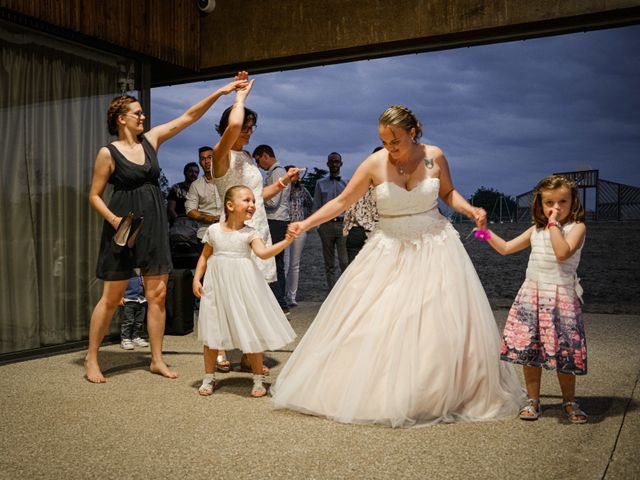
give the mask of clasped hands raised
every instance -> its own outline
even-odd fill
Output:
[[[223,86],[219,90],[222,94],[226,95],[235,91],[240,94],[243,99],[249,94],[253,85],[253,80],[249,81],[249,76],[248,72],[244,71],[239,71],[234,78],[234,80]]]

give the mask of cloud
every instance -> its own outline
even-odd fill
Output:
[[[640,72],[640,58],[635,51],[640,39],[640,26],[629,27],[388,58],[258,75],[247,105],[259,113],[258,126],[249,149],[263,142],[273,146],[281,162],[324,168],[327,154],[334,150],[343,154],[343,173],[348,177],[377,144],[377,117],[391,104],[403,104],[412,109],[424,124],[423,140],[440,146],[448,156],[455,185],[466,197],[483,185],[511,194],[523,193],[544,176],[557,171],[570,171],[589,165],[599,169],[601,178],[640,186],[640,168],[636,152],[640,151],[640,97],[635,91]],[[172,182],[181,180],[183,163],[196,159],[198,146],[217,142],[218,135],[212,130],[222,111],[233,102],[232,96],[220,98],[202,120],[161,147],[160,162]],[[226,82],[222,80],[152,89],[152,119],[155,124],[170,120]]]

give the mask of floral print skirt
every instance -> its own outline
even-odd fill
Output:
[[[556,285],[526,279],[521,287],[509,312],[504,331],[501,352],[501,359],[513,363],[544,368],[550,370],[557,370],[562,373],[581,375],[587,374],[587,354],[581,306],[573,285]]]

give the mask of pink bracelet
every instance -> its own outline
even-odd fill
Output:
[[[286,187],[287,186],[283,183],[281,178],[278,178],[277,182],[282,189],[285,189]]]
[[[474,235],[478,240],[485,241],[489,240],[491,237],[491,232],[487,230],[481,229],[475,229],[474,231]]]

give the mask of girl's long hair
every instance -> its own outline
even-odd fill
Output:
[[[577,185],[569,179],[560,175],[552,175],[544,178],[537,184],[534,190],[532,205],[532,223],[538,228],[544,228],[548,222],[548,218],[545,216],[542,204],[542,191],[553,190],[558,188],[565,187],[571,191],[571,209],[568,217],[569,223],[576,222],[584,222],[585,213],[580,201],[579,192]]]

